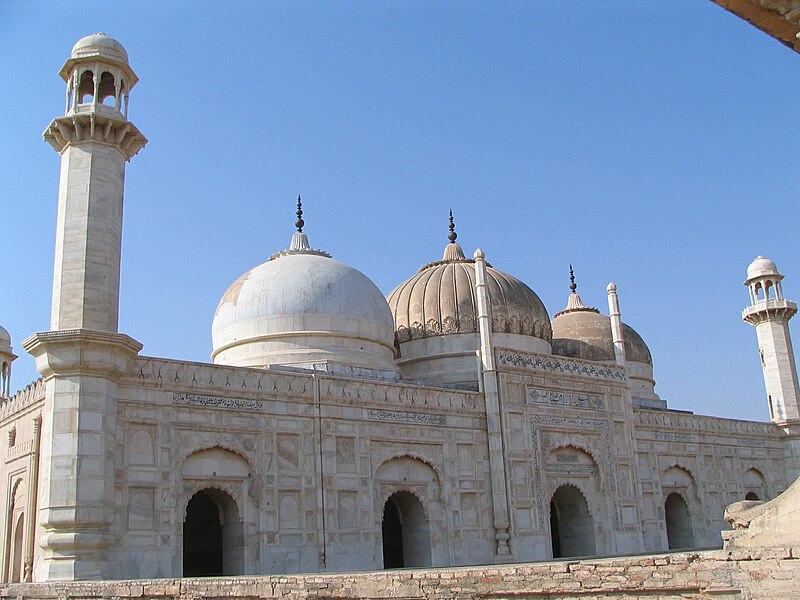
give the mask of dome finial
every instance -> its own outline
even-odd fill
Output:
[[[457,237],[457,233],[456,235],[452,208],[449,211],[449,231],[448,238],[451,244],[455,244]]]
[[[298,232],[302,232],[302,229],[305,223],[302,217],[303,213],[302,206],[302,200],[300,195],[298,195],[297,204],[297,209],[296,213],[297,217],[297,221],[295,223]]]
[[[569,287],[571,291],[571,293],[575,294],[576,292],[577,286],[575,282],[575,278],[573,268],[573,267],[570,263],[569,267],[570,277],[570,283]]]

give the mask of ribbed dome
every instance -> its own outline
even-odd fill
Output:
[[[104,33],[97,33],[85,37],[81,39],[74,45],[71,55],[72,59],[84,58],[97,56],[128,64],[128,54],[122,45],[118,42]]]
[[[320,251],[312,250],[304,233],[294,233],[290,249],[274,255],[270,260],[245,273],[227,290],[219,304],[212,324],[213,358],[215,363],[243,366],[267,366],[271,364],[304,365],[327,361],[352,367],[395,371],[392,316],[385,299],[378,288],[362,273]]]
[[[388,297],[395,324],[395,339],[399,348],[398,367],[403,378],[433,384],[478,390],[480,376],[476,354],[481,347],[478,318],[475,261],[466,258],[461,247],[455,242],[457,237],[451,211],[448,240],[442,260],[425,265],[413,276],[395,288]],[[551,354],[552,331],[546,309],[536,294],[521,281],[484,263],[486,271],[486,288],[491,306],[493,340],[495,347],[530,353]]]
[[[395,288],[387,297],[394,319],[397,342],[401,342],[435,336],[459,333],[472,333],[478,330],[475,290],[475,261],[465,257],[459,245],[453,242],[446,247],[443,260],[423,266],[418,273]],[[531,336],[550,342],[552,333],[547,312],[539,297],[522,281],[491,267],[487,267],[487,283],[492,306],[492,328],[494,333],[507,333]]]

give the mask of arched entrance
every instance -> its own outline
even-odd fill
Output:
[[[566,484],[559,487],[553,495],[550,505],[550,511],[551,539],[554,558],[580,556],[590,556],[596,553],[593,519],[589,511],[588,505],[584,497],[578,489],[571,485]]]
[[[675,492],[671,492],[667,497],[665,503],[665,515],[668,543],[669,549],[690,548],[694,546],[693,532],[690,515],[686,503],[681,495]]]
[[[431,545],[429,524],[421,502],[412,493],[401,491],[393,494],[388,498],[384,506],[382,529],[384,568],[418,567],[431,565]]]
[[[241,574],[243,569],[243,543],[242,528],[236,503],[227,493],[217,489],[209,488],[195,493],[187,504],[185,520],[183,526],[183,577],[194,577],[230,575]]]
[[[748,491],[745,496],[745,500],[752,501],[759,501],[760,499],[758,495],[754,492],[752,491]]]

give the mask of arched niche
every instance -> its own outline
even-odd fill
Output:
[[[250,491],[253,477],[251,464],[241,454],[219,447],[212,447],[195,451],[183,460],[180,471],[182,488],[178,505],[184,517],[179,533],[182,543],[184,576],[238,575],[255,572],[256,565],[250,563],[252,555],[257,555],[256,549],[248,549],[245,541],[249,533],[254,533],[257,511]],[[208,535],[198,534],[207,527]]]
[[[666,547],[670,549],[694,547],[695,543],[695,528],[692,518],[693,507],[699,508],[699,500],[697,496],[695,479],[691,472],[682,466],[674,464],[662,472],[661,479],[666,540]]]
[[[446,534],[444,523],[444,507],[441,495],[441,487],[438,474],[430,464],[416,457],[404,455],[389,459],[380,465],[374,474],[377,487],[375,512],[377,524],[376,538],[380,547],[376,554],[385,559],[384,548],[385,534],[391,534],[392,529],[401,535],[403,566],[436,566],[448,563]],[[398,539],[389,535],[387,539],[390,545]]]
[[[767,487],[765,478],[759,470],[754,468],[748,468],[743,475],[743,482],[746,500],[764,501],[768,499]]]

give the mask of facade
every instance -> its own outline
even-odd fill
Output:
[[[286,573],[522,562],[566,556],[612,555],[720,545],[724,507],[738,500],[766,500],[783,491],[800,473],[800,419],[797,376],[787,322],[798,308],[784,297],[776,264],[759,256],[747,270],[751,304],[742,316],[756,328],[773,422],[763,423],[706,417],[669,409],[654,389],[651,353],[642,338],[621,319],[616,286],[608,286],[609,317],[583,304],[573,278],[566,308],[551,318],[537,295],[523,282],[489,265],[480,249],[469,259],[458,244],[453,219],[442,259],[425,265],[385,298],[367,277],[309,244],[300,200],[290,245],[236,280],[221,299],[212,323],[212,363],[198,363],[139,355],[143,345],[117,330],[124,166],[148,141],[127,118],[128,95],[137,82],[122,45],[101,33],[80,40],[60,73],[68,85],[65,115],[54,120],[43,135],[62,157],[51,328],[22,342],[43,377],[0,405],[2,507],[3,581],[36,581]],[[0,329],[0,356],[5,390],[13,358],[10,336]]]

